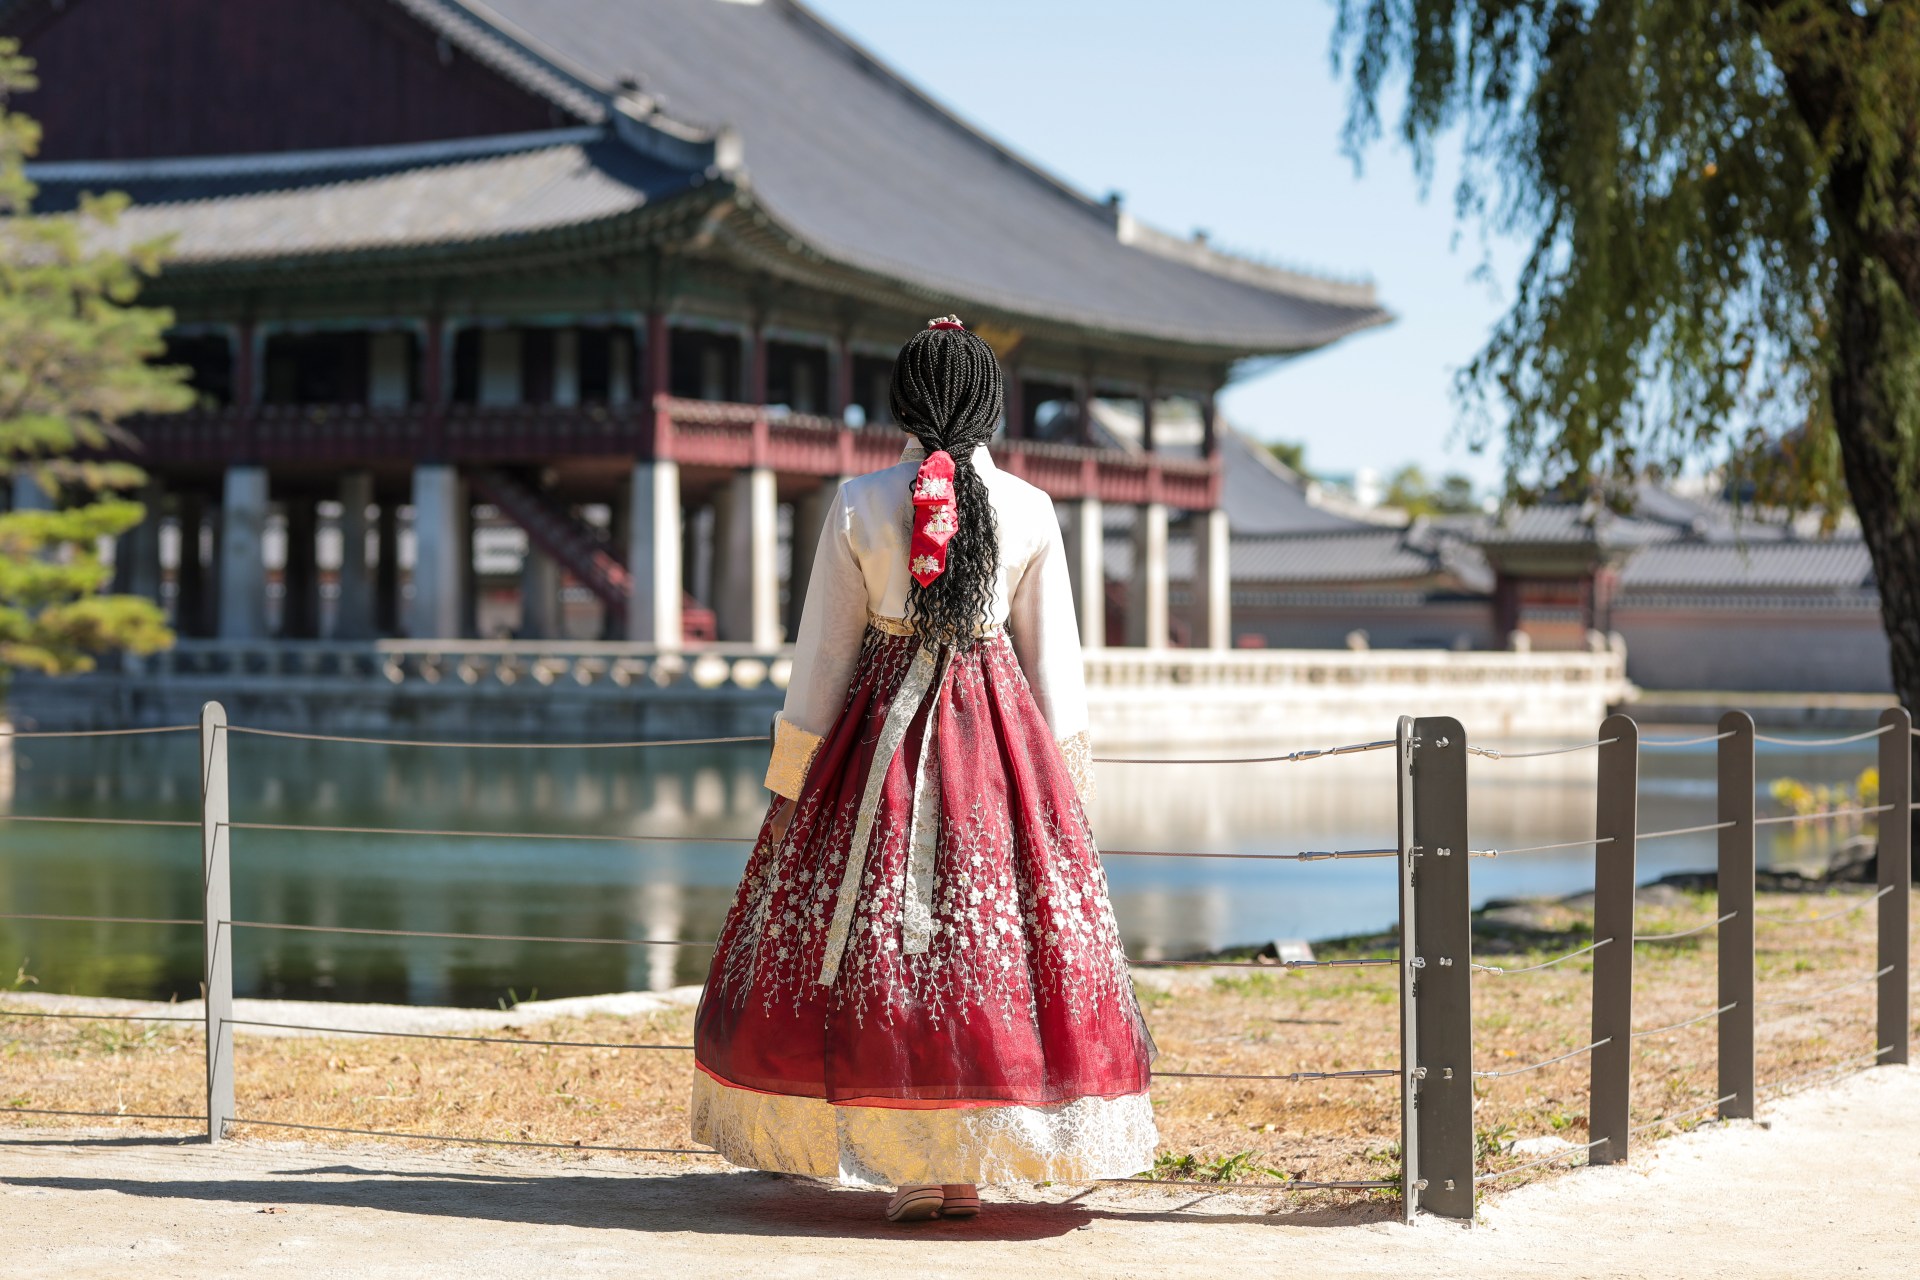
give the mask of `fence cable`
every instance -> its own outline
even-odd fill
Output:
[[[6,1106],[0,1108],[0,1112],[8,1113],[88,1117],[120,1119],[206,1122],[206,1115],[177,1114],[163,1114],[52,1109]]]
[[[1787,824],[1843,817],[1866,816],[1890,810],[1894,806],[1887,804],[1877,806],[1830,810],[1804,814],[1780,815],[1754,819],[1755,826]]]
[[[1400,851],[1396,848],[1317,851],[1306,851],[1295,853],[1247,853],[1152,851],[1103,849],[1099,851],[1103,857],[1151,857],[1240,860],[1272,860],[1310,862],[1397,857]]]
[[[1219,1191],[1241,1190],[1274,1193],[1287,1193],[1326,1190],[1398,1189],[1402,1184],[1397,1180],[1307,1181],[1290,1179],[1272,1184],[1161,1179],[1140,1177],[1092,1179],[1094,1183],[1171,1187],[1193,1187]]]
[[[635,946],[714,947],[718,943],[671,939],[640,939],[597,937],[537,935],[511,935],[407,930],[235,920],[226,922],[233,927],[268,930],[461,940]]]
[[[155,827],[184,828],[201,828],[202,822],[189,820],[141,819],[123,819],[87,816],[59,816],[0,814],[0,821]]]
[[[1803,997],[1781,998],[1755,1002],[1755,1009],[1813,1003],[1858,987],[1874,983],[1897,967],[1889,964],[1867,977],[1853,980]]]
[[[1708,931],[1736,917],[1739,913],[1735,911],[1726,913],[1714,919],[1690,929],[1662,934],[1634,935],[1634,943],[1646,943],[1678,940]]]
[[[1772,736],[1756,733],[1754,737],[1755,742],[1797,747],[1820,747],[1846,745],[1863,741],[1880,736],[1892,728],[1891,724],[1883,724],[1871,730],[1844,737],[1824,739],[1801,739]]]
[[[1565,754],[1597,748],[1618,742],[1618,738],[1607,738],[1563,747],[1535,751],[1511,752],[1468,745],[1466,749],[1468,753],[1495,760],[1542,757]]]
[[[1261,1081],[1281,1081],[1292,1083],[1345,1079],[1396,1078],[1402,1074],[1398,1068],[1378,1068],[1323,1072],[1305,1071],[1280,1074],[1236,1074],[1166,1071],[1154,1070],[1152,1074],[1155,1079],[1170,1078]]]
[[[297,1024],[246,1019],[221,1019],[222,1024],[229,1026],[291,1030],[343,1035],[372,1036],[512,1045],[530,1047],[594,1048],[628,1050],[692,1051],[693,1045],[671,1044],[648,1044],[625,1042],[578,1042],[461,1035],[448,1033],[419,1032]]]
[[[1333,960],[1258,960],[1246,961],[1224,960],[1128,960],[1129,965],[1134,968],[1216,968],[1289,969],[1377,967],[1396,966],[1399,962],[1395,957]]]
[[[1633,1039],[1670,1032],[1697,1024],[1718,1016],[1737,1007],[1738,1002],[1732,1002],[1711,1011],[1683,1021],[1659,1027],[1633,1031],[1629,1037]]]
[[[1715,734],[1683,739],[1641,739],[1638,745],[1644,748],[1667,748],[1700,745],[1721,741],[1733,736],[1736,731],[1730,730]]]
[[[1562,1160],[1571,1156],[1589,1152],[1594,1148],[1610,1141],[1610,1137],[1604,1137],[1582,1145],[1576,1145],[1552,1155],[1510,1168],[1476,1175],[1473,1181],[1477,1184],[1508,1176]]]
[[[1735,821],[1730,820],[1708,824],[1649,832],[1636,833],[1635,839],[1640,842],[1669,837],[1722,830],[1737,825]]]
[[[1701,1112],[1721,1106],[1737,1097],[1737,1094],[1729,1094],[1685,1111],[1675,1113],[1629,1128],[1629,1136],[1654,1128],[1688,1118]]]
[[[29,1011],[0,1007],[0,1017],[18,1017],[69,1020],[105,1020],[186,1023],[199,1024],[205,1022],[203,1017],[92,1013],[68,1013]]]
[[[1613,942],[1614,938],[1606,938],[1550,960],[1521,968],[1506,968],[1501,966],[1472,963],[1471,968],[1476,971],[1508,975],[1516,975],[1554,966],[1587,954]]]
[[[230,1122],[236,1124],[425,1141],[567,1150],[585,1150],[621,1153],[685,1155],[715,1157],[719,1154],[709,1149],[689,1148],[651,1148],[588,1144],[577,1142],[562,1143],[399,1132],[234,1117]]]
[[[1474,1078],[1498,1078],[1517,1075],[1533,1071],[1589,1053],[1598,1048],[1612,1042],[1613,1037],[1606,1037],[1575,1050],[1549,1059],[1522,1067],[1498,1071],[1473,1071]]]
[[[204,923],[200,918],[156,918],[110,917],[32,913],[0,913],[0,920],[30,920],[63,922],[184,926],[197,926]]]
[[[1882,1046],[1872,1053],[1847,1059],[1838,1064],[1774,1081],[1757,1084],[1755,1091],[1781,1089],[1818,1078],[1847,1074],[1858,1069],[1875,1065],[1879,1059],[1892,1051],[1892,1046]]]
[[[284,739],[368,745],[478,749],[548,750],[589,750],[732,744],[770,741],[768,735],[761,735],[649,740],[575,742],[494,742],[447,740],[408,740],[329,735],[273,730],[237,725],[228,725],[229,732]]]
[[[532,832],[508,832],[467,829],[426,829],[321,825],[290,823],[233,822],[228,824],[232,829],[288,832],[500,839],[577,841],[612,843],[647,843],[652,842],[753,844],[757,837],[736,837],[701,835],[657,835]]]
[[[1804,918],[1767,915],[1756,916],[1756,923],[1774,927],[1790,927],[1816,923],[1834,919],[1861,911],[1877,902],[1892,892],[1897,886],[1889,885],[1870,896],[1838,910]]]
[[[1504,856],[1583,847],[1595,847],[1614,842],[1615,837],[1601,837],[1589,839],[1504,849],[1496,848],[1469,851],[1469,856],[1475,858],[1496,858]]]
[[[164,734],[199,730],[198,723],[144,728],[130,728],[82,731],[18,731],[10,728],[0,729],[0,737],[22,739],[89,738],[101,737]]]
[[[1184,758],[1092,757],[1096,763],[1149,765],[1154,764],[1180,765],[1199,764],[1241,764],[1303,761],[1380,750],[1396,746],[1398,740],[1381,740],[1322,749],[1306,749],[1280,755],[1248,757]]]

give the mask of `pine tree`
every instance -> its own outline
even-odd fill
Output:
[[[0,515],[0,677],[13,668],[59,673],[89,670],[98,654],[116,650],[152,653],[173,640],[155,601],[105,593],[112,575],[97,548],[145,519],[144,506],[123,496],[144,481],[140,469],[110,456],[130,439],[116,424],[131,414],[177,411],[191,403],[181,371],[148,363],[164,351],[163,335],[173,319],[166,310],[133,305],[143,279],[156,273],[163,245],[144,244],[121,250],[98,245],[127,203],[123,195],[89,197],[73,216],[32,217],[33,186],[23,167],[38,147],[39,129],[31,119],[10,109],[12,97],[35,87],[30,61],[19,56],[17,42],[0,39],[0,480],[10,486],[24,478],[47,499]]]
[[[1505,417],[1506,462],[1516,489],[1563,492],[1708,458],[1756,492],[1857,513],[1879,584],[1896,688],[1909,708],[1920,708],[1920,146],[1920,6],[1905,0],[1341,0],[1334,49],[1353,76],[1346,144],[1356,157],[1381,134],[1383,102],[1398,101],[1397,132],[1430,177],[1439,139],[1459,131],[1466,157],[1455,201],[1462,217],[1530,242],[1511,308],[1461,376],[1466,407]]]

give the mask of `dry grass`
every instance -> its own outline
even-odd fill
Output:
[[[341,1127],[644,1148],[686,1146],[686,1054],[379,1038],[269,1038],[239,1034],[236,1085],[242,1117]],[[1393,1066],[1398,1055],[1394,968],[1294,973],[1255,971],[1184,979],[1178,990],[1142,990],[1165,1070],[1261,1073]],[[1156,1084],[1164,1176],[1205,1177],[1209,1169],[1240,1180],[1386,1178],[1398,1169],[1397,1083],[1393,1080],[1301,1083],[1164,1079]],[[13,1019],[0,1052],[0,1106],[142,1113],[198,1112],[203,1070],[197,1029],[158,1024]],[[1495,1070],[1550,1058],[1589,1042],[1591,968],[1586,957],[1532,974],[1475,976],[1477,1067]],[[1515,1139],[1550,1136],[1585,1142],[1587,1066],[1577,1058],[1536,1072],[1477,1084],[1482,1169],[1510,1168],[1529,1159],[1507,1149]],[[1873,986],[1863,984],[1815,1005],[1761,1010],[1758,1074],[1764,1086],[1872,1052]],[[1873,914],[1869,909],[1831,921],[1759,930],[1761,1000],[1810,994],[1874,971]],[[1716,1092],[1712,1020],[1635,1041],[1634,1119],[1639,1124],[1712,1102]],[[1706,1013],[1716,1005],[1715,934],[1639,946],[1635,1025],[1654,1028]],[[1591,941],[1591,917],[1572,906],[1530,908],[1524,929],[1480,922],[1480,960],[1515,967],[1547,959]],[[692,1011],[675,1009],[639,1021],[599,1018],[545,1023],[538,1038],[686,1043]],[[1639,910],[1642,934],[1680,930],[1713,918],[1712,896],[1667,893]],[[1763,917],[1797,921],[1866,897],[1852,889],[1843,895],[1761,895]],[[248,1135],[349,1143],[362,1138],[254,1127]],[[96,1120],[24,1115],[9,1123],[93,1125]],[[1571,1161],[1508,1178],[1504,1185],[1553,1174]],[[1365,954],[1364,942],[1321,954]]]

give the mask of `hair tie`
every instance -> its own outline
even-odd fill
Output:
[[[935,450],[919,466],[913,486],[913,517],[910,547],[910,573],[923,589],[932,584],[946,569],[947,545],[959,527],[954,483],[955,462],[946,450]]]
[[[964,325],[958,317],[950,314],[946,316],[935,318],[928,321],[927,328],[932,329],[964,330]]]

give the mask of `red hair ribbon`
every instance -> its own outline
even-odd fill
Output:
[[[964,330],[964,325],[955,314],[929,320],[927,328],[932,329],[941,329]]]
[[[913,516],[909,560],[910,574],[924,589],[945,572],[948,544],[958,527],[958,511],[954,484],[955,466],[950,454],[943,450],[935,450],[919,467],[913,486]]]

